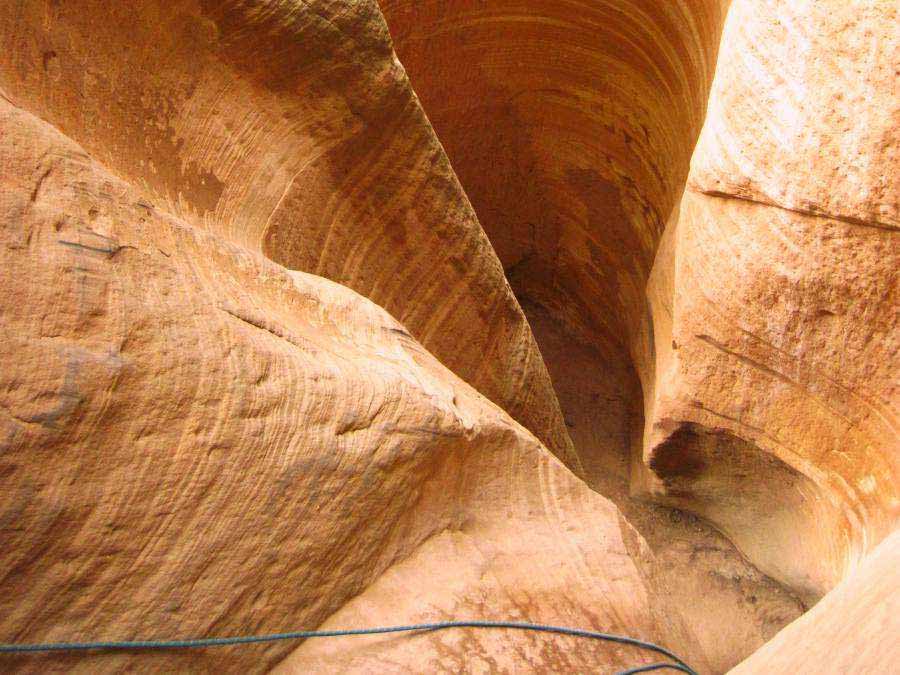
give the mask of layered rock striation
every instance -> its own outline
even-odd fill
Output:
[[[150,1],[111,7],[103,0],[56,3],[16,0],[0,12],[0,36],[11,48],[0,57],[0,84],[9,99],[58,127],[114,172],[143,189],[151,201],[200,229],[209,230],[291,269],[309,272],[346,285],[386,308],[447,365],[531,429],[557,453],[575,463],[549,379],[531,333],[495,255],[392,50],[385,24],[375,2]]]
[[[897,185],[896,8],[889,3],[736,2],[726,3],[413,2],[381,0],[397,50],[511,280],[533,323],[546,313],[572,339],[541,344],[551,371],[562,374],[584,345],[596,352],[593,366],[607,375],[597,389],[618,391],[618,416],[631,423],[585,421],[590,431],[571,430],[588,482],[606,493],[611,435],[632,446],[628,480],[632,494],[692,511],[715,524],[754,562],[812,604],[897,525],[900,514],[897,427],[898,190]],[[566,419],[599,417],[596,403],[574,391],[562,405]],[[572,377],[569,372],[554,383],[563,393]]]
[[[385,311],[345,287],[306,273],[291,271],[148,203],[143,192],[108,172],[80,147],[32,115],[2,100],[0,156],[3,166],[3,262],[8,275],[0,303],[3,318],[2,417],[2,632],[5,640],[36,642],[269,633],[336,622],[351,625],[415,622],[469,616],[569,624],[651,637],[699,657],[691,631],[666,613],[664,595],[642,571],[650,551],[611,502],[593,492],[521,426],[443,366]],[[513,668],[524,660],[538,667],[617,669],[654,659],[643,651],[592,644],[560,652],[557,645],[531,634],[444,635],[328,644],[344,654],[319,668],[456,670],[470,655],[493,668]],[[5,657],[4,666],[25,672],[123,670],[265,671],[295,648],[286,641],[256,648]],[[304,664],[315,655],[303,647],[290,663]]]
[[[900,104],[890,93],[896,79],[897,8],[888,3],[734,3],[729,13],[707,120],[696,150],[672,245],[658,254],[650,294],[655,320],[653,386],[645,386],[647,413],[643,459],[655,475],[643,474],[653,494],[696,511],[717,524],[761,568],[814,602],[852,570],[897,525],[900,514],[900,448],[898,444],[897,375],[900,365],[896,307],[900,306],[900,227],[896,168]]]

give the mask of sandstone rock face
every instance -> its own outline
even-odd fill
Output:
[[[477,389],[506,409],[573,465],[571,450],[544,364],[496,257],[394,55],[385,25],[374,0],[305,3],[268,0],[209,2],[155,0],[112,7],[104,0],[57,3],[17,0],[0,10],[0,38],[11,47],[0,56],[0,86],[9,98],[60,128],[116,173],[144,189],[152,201],[196,227],[212,231],[288,267],[331,278],[374,300],[403,322],[424,345]]]
[[[773,0],[539,0],[142,0],[135,2],[12,0],[0,9],[0,171],[0,642],[199,637],[471,619],[532,621],[619,633],[664,644],[702,672],[861,671],[896,662],[900,480],[898,425],[900,215],[898,182],[897,9],[892,3]],[[411,672],[606,672],[659,660],[631,647],[519,632],[463,630],[204,650],[0,656],[0,670],[31,672]]]
[[[636,445],[631,490],[700,514],[723,530],[756,564],[813,603],[897,525],[900,509],[896,376],[900,363],[896,330],[900,258],[896,167],[900,110],[896,94],[897,8],[891,3],[733,2],[717,59],[724,8],[720,3],[596,3],[575,13],[565,2],[440,3],[381,0],[401,58],[521,299],[535,304],[600,353],[595,367],[614,372],[630,357],[643,388],[645,432]],[[576,446],[590,484],[602,487],[607,469],[595,443],[578,442]],[[702,121],[708,86],[716,63],[716,80],[683,197],[688,161]],[[624,372],[611,376],[624,396],[638,388]],[[544,358],[565,361],[579,348],[571,344]],[[563,407],[567,418],[580,414],[577,403]]]
[[[658,242],[685,182],[694,143],[702,125],[726,3],[721,0],[656,1],[636,0],[576,3],[560,0],[454,0],[380,0],[399,56],[517,292],[551,310],[567,329],[591,344],[628,345],[645,314],[644,289]]]
[[[647,402],[644,459],[656,475],[645,475],[650,492],[712,520],[758,565],[812,602],[830,589],[899,523],[900,513],[900,462],[897,409],[900,362],[897,309],[900,305],[897,160],[900,105],[896,93],[897,7],[892,3],[734,2],[728,18],[707,120],[697,148],[671,247],[660,249],[650,295],[653,310],[655,370],[644,377]]]

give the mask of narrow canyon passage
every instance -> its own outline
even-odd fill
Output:
[[[883,2],[858,5],[710,0],[664,1],[501,0],[497,2],[380,0],[396,50],[499,258],[519,302],[542,307],[570,338],[603,354],[594,367],[616,372],[631,362],[641,382],[645,423],[641,439],[631,443],[631,491],[693,512],[714,523],[755,565],[812,605],[848,574],[900,521],[896,401],[897,201],[891,180],[896,158],[896,106],[872,104],[897,73],[891,58],[897,9]],[[581,466],[598,466],[594,448],[575,445]],[[549,370],[560,370],[556,356],[544,354]]]
[[[497,1],[379,0],[399,58],[518,296],[540,303],[587,343],[616,342],[629,346],[636,339],[646,315],[645,287],[658,245],[687,178],[691,154],[703,122],[727,0],[656,1],[501,0]]]
[[[685,3],[611,2],[435,2],[380,0],[396,49],[523,307],[549,371],[585,479],[592,488],[613,500],[654,551],[644,571],[698,638],[710,664],[724,672],[803,612],[802,602],[747,561],[724,535],[695,516],[651,502],[647,494],[637,495],[631,475],[643,452],[644,400],[639,372],[650,387],[654,378],[653,321],[646,291],[656,252],[667,226],[674,229],[691,153],[702,124],[727,2],[700,0]]]
[[[526,300],[521,302],[546,362],[563,411],[568,431],[583,462],[590,486],[614,502],[631,525],[645,538],[654,555],[646,560],[643,572],[652,578],[672,615],[679,615],[696,636],[709,664],[722,673],[773,637],[784,626],[802,614],[805,608],[800,600],[745,559],[727,538],[697,516],[630,495],[629,478],[635,445],[639,446],[643,427],[641,386],[627,353],[613,348],[602,351],[574,340],[546,310]]]

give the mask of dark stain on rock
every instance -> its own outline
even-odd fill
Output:
[[[650,467],[661,479],[684,478],[692,479],[698,477],[705,471],[706,463],[703,457],[697,449],[700,441],[700,435],[694,424],[686,423],[680,425],[661,443],[654,449],[650,463]]]

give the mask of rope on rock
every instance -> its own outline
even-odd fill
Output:
[[[32,644],[0,644],[0,653],[27,653],[60,651],[172,649],[214,647],[286,640],[421,631],[433,631],[454,628],[494,628],[515,629],[551,633],[602,640],[630,645],[656,652],[670,658],[673,662],[651,664],[623,671],[616,675],[628,675],[667,668],[681,671],[693,675],[698,674],[670,650],[653,643],[629,637],[566,627],[522,622],[490,621],[455,621],[357,629],[309,631],[301,631],[263,635],[173,640],[106,641]]]

